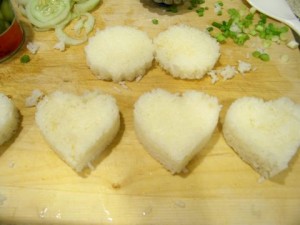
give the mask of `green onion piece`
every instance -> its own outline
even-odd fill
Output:
[[[222,26],[222,24],[215,22],[213,22],[212,25],[213,26],[220,29]]]
[[[256,31],[260,32],[264,31],[264,27],[261,25],[257,25],[255,29],[256,29]]]
[[[218,1],[217,3],[219,6],[223,6],[224,5],[222,1]]]
[[[190,0],[190,6],[187,8],[190,10],[195,9],[197,6],[205,3],[205,0]]]
[[[213,27],[211,25],[209,28],[208,26],[206,30],[209,32],[213,31]]]
[[[283,26],[284,27],[281,27],[280,31],[282,32],[280,33],[285,33],[289,31],[289,27],[287,26]]]
[[[260,54],[259,58],[263,61],[269,61],[270,60],[270,56],[266,53],[261,53],[263,54]]]
[[[160,22],[156,19],[152,19],[152,23],[156,25]]]
[[[236,38],[233,39],[236,44],[240,45],[244,45],[244,44],[248,39],[249,41],[249,35],[242,33],[240,35],[239,33],[236,37]]]
[[[234,9],[235,8],[232,8],[228,9],[228,14],[229,14],[231,18],[236,19],[240,18],[240,14],[239,14],[238,10]]]
[[[23,63],[28,63],[30,60],[30,56],[28,55],[24,55],[20,58],[20,62]]]
[[[267,42],[269,47],[270,43],[271,45],[271,40],[275,40],[277,42],[286,40],[286,36],[284,34],[288,32],[289,28],[285,26],[280,27],[275,24],[267,22],[267,17],[265,14],[259,13],[259,21],[254,24],[254,15],[255,11],[254,9],[246,11],[242,10],[238,11],[236,8],[231,8],[226,11],[229,15],[228,21],[216,22],[211,23],[212,27],[219,29],[224,37],[232,39],[234,43],[240,45],[244,45],[245,42],[250,39],[250,36],[257,36]],[[219,37],[221,41],[224,38]]]
[[[263,47],[265,48],[269,48],[271,46],[272,42],[272,40],[265,40],[263,43]]]
[[[265,15],[266,14],[260,13],[260,19],[259,23],[262,24],[266,24],[267,20],[267,16]]]
[[[257,31],[253,30],[251,30],[249,34],[253,36],[256,36],[257,35]]]
[[[226,39],[226,37],[221,33],[216,36],[216,40],[221,43],[225,41]]]
[[[279,35],[279,39],[283,41],[286,41],[287,39],[287,34],[286,33],[282,33]]]
[[[253,53],[252,51],[252,56],[256,58],[259,58],[261,54],[262,53],[258,51],[254,51]]]
[[[199,17],[200,15],[200,17],[204,16],[204,14],[205,8],[201,7],[200,8],[196,10],[196,11]]]

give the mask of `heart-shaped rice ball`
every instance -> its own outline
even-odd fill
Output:
[[[188,163],[206,144],[210,139],[213,132],[217,124],[221,108],[216,97],[210,96],[204,93],[190,90],[183,93],[182,95],[170,93],[162,89],[155,89],[142,95],[135,104],[134,115],[134,120],[136,133],[140,141],[151,155],[173,173],[178,173],[182,171]]]
[[[264,101],[263,99],[252,97],[243,97],[232,103],[226,114],[223,129],[223,133],[226,141],[237,153],[243,160],[249,164],[260,174],[265,178],[269,178],[274,176],[288,167],[288,163],[295,154],[300,145],[300,105],[297,105],[288,98],[281,98],[271,101]]]
[[[118,107],[115,100],[112,96],[95,91],[91,92],[87,92],[82,95],[77,95],[70,93],[57,91],[47,96],[37,104],[36,122],[46,140],[57,154],[69,165],[74,169],[79,172],[91,162],[96,157],[104,151],[107,146],[111,143],[119,130],[120,120]]]

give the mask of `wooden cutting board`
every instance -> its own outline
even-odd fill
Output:
[[[236,75],[233,79],[212,84],[209,77],[194,81],[174,79],[164,71],[155,63],[140,82],[126,82],[127,88],[112,82],[97,80],[85,64],[84,45],[70,47],[63,53],[52,48],[57,41],[53,31],[35,32],[27,22],[22,19],[26,34],[26,43],[32,41],[41,46],[37,54],[31,55],[25,46],[10,60],[0,64],[0,91],[10,96],[18,107],[22,116],[21,128],[14,139],[0,148],[0,223],[45,224],[191,224],[227,224],[300,225],[300,162],[299,153],[293,158],[288,169],[270,180],[260,183],[258,174],[242,161],[225,142],[221,132],[225,114],[228,107],[235,99],[244,96],[255,96],[269,100],[284,96],[288,97],[300,104],[300,57],[298,49],[291,50],[284,45],[273,44],[268,50],[272,61],[264,62],[248,56],[261,44],[260,40],[252,39],[243,47],[237,46],[229,41],[221,46],[221,56],[215,68],[236,64],[239,59],[250,63],[257,69],[244,75]],[[145,92],[158,87],[173,92],[180,92],[190,89],[202,91],[219,98],[223,107],[218,125],[211,140],[202,152],[189,163],[187,173],[180,175],[172,175],[157,162],[149,156],[138,141],[133,128],[133,106],[138,97]],[[75,91],[79,93],[85,90],[100,89],[114,96],[117,100],[121,112],[122,120],[121,131],[111,147],[94,163],[94,170],[86,170],[79,175],[65,164],[49,147],[41,135],[34,121],[35,108],[25,107],[25,100],[35,88],[47,93],[57,90]],[[170,13],[154,4],[149,0],[125,0],[121,1],[105,0],[93,13],[96,19],[96,30],[115,25],[127,25],[136,27],[148,33],[153,38],[171,25],[181,23],[187,24],[203,30],[214,21],[220,21],[227,18],[226,9],[248,7],[246,2],[225,0],[223,17],[214,16],[213,8],[214,1],[207,1],[204,5],[210,7],[201,18],[192,10],[187,10],[187,6],[180,7],[178,13]],[[24,54],[30,54],[32,60],[26,64],[20,64],[20,57]],[[286,54],[289,59],[286,63],[280,58]],[[158,26],[151,23],[154,18],[159,20]],[[293,39],[291,31],[287,38]]]

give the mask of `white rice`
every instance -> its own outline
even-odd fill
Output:
[[[124,81],[131,81],[135,79],[139,76],[143,76],[152,65],[152,63],[154,56],[154,47],[152,41],[145,32],[133,27],[123,26],[108,27],[104,30],[97,32],[95,36],[90,38],[88,44],[85,48],[87,63],[94,74],[100,79],[107,80],[111,80],[115,82]]]
[[[39,49],[39,45],[35,43],[31,42],[28,42],[28,44],[26,46],[29,51],[33,54],[36,54]]]
[[[184,79],[200,79],[209,71],[213,68],[220,55],[220,47],[218,42],[207,33],[203,32],[196,28],[185,25],[175,25],[170,27],[165,31],[160,33],[154,40],[156,51],[156,59],[162,68],[163,68],[174,77]]]

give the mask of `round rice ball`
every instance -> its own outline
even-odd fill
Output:
[[[136,28],[125,26],[113,26],[97,32],[94,37],[91,37],[85,49],[87,64],[95,75],[100,79],[107,80],[111,80],[115,82],[124,81],[131,81],[138,77],[143,76],[152,65],[152,63],[154,56],[154,46],[151,39],[147,35],[146,33]]]
[[[1,107],[0,114],[0,145],[1,145],[10,139],[16,131],[18,127],[19,123],[19,113],[12,100],[2,93],[0,93],[0,109]]]
[[[160,33],[154,40],[154,44],[156,49],[156,54],[155,58],[163,69],[169,72],[174,77],[184,79],[200,79],[209,71],[213,68],[220,55],[220,47],[218,42],[207,33],[186,25],[173,25],[165,31]]]

